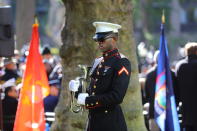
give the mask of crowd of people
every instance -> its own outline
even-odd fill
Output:
[[[178,61],[175,67],[176,68],[172,67],[171,72],[174,92],[176,104],[178,110],[179,116],[179,121],[181,126],[181,130],[192,131],[197,131],[197,120],[196,116],[197,114],[196,109],[197,111],[197,106],[195,102],[196,96],[195,94],[197,90],[196,88],[197,82],[197,43],[193,42],[190,42],[185,45],[185,57]],[[141,84],[142,86],[143,84],[142,91],[142,97],[143,103],[148,112],[146,123],[148,130],[153,131],[160,131],[154,119],[154,106],[155,94],[157,65],[157,61],[159,52],[157,50],[155,53],[153,67],[148,70],[145,76],[145,83]]]
[[[4,131],[12,131],[14,126],[15,117],[17,109],[18,102],[20,90],[22,86],[22,77],[24,73],[25,69],[25,64],[28,53],[28,51],[25,51],[23,55],[20,55],[19,51],[15,50],[14,54],[15,54],[13,57],[9,58],[0,58],[1,62],[0,69],[0,85],[2,105],[3,123],[3,127]],[[56,58],[51,52],[49,47],[45,47],[42,52],[43,62],[44,63],[47,75],[50,88],[50,92],[48,96],[44,98],[44,106],[45,112],[54,112],[54,110],[58,102],[60,89],[61,88],[62,72],[62,68],[60,59]],[[51,124],[51,122],[48,123]]]
[[[197,106],[195,103],[197,88],[195,88],[197,84],[197,43],[193,42],[190,42],[185,45],[185,57],[177,62],[175,68],[172,68],[171,71],[173,86],[178,112],[182,117],[179,118],[182,130],[191,131],[197,131],[197,121],[196,114]],[[13,129],[16,112],[17,108],[20,89],[21,87],[22,77],[24,73],[26,58],[29,52],[25,52],[21,57],[18,51],[15,51],[15,56],[11,58],[1,58],[0,69],[0,81],[2,93],[1,94],[3,114],[3,126],[5,131],[12,131]],[[50,87],[50,93],[44,100],[44,106],[45,112],[53,112],[58,102],[60,92],[62,76],[62,67],[60,63],[60,59],[56,59],[51,53],[50,49],[47,47],[42,50],[43,62],[45,66]],[[151,68],[146,72],[145,76],[145,81],[140,81],[142,86],[142,103],[146,106],[144,107],[148,110],[148,114],[146,120],[147,129],[150,131],[158,131],[160,130],[155,122],[154,117],[154,110],[155,88],[156,80],[157,64],[159,51],[156,51],[154,57],[154,62]]]

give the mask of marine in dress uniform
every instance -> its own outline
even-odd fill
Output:
[[[15,78],[11,79],[5,82],[2,86],[2,87],[5,91],[5,97],[2,102],[3,118],[3,131],[13,131],[14,124],[16,112],[17,111],[18,99],[17,101],[18,96],[17,89],[16,91],[15,79],[13,79]]]
[[[127,131],[127,128],[123,113],[120,105],[122,102],[126,93],[130,79],[131,67],[129,60],[123,55],[119,53],[118,49],[116,48],[116,44],[118,36],[118,29],[122,27],[120,25],[104,22],[94,22],[93,24],[96,28],[96,33],[93,38],[99,45],[99,49],[103,52],[103,56],[95,59],[94,63],[90,72],[91,81],[86,93],[80,93],[78,96],[78,104],[86,105],[85,106],[89,111],[89,119],[87,127],[87,131]],[[112,38],[114,41],[114,46],[107,40]],[[103,45],[107,43],[109,45]]]
[[[0,80],[4,82],[9,80],[10,79],[15,78],[15,80],[19,80],[20,78],[20,77],[17,72],[17,69],[16,64],[14,60],[10,58],[8,58],[4,59],[5,74],[2,76]]]

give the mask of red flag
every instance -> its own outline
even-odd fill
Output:
[[[27,58],[26,68],[25,73],[23,79],[23,86],[21,90],[16,116],[14,127],[14,131],[44,131],[45,129],[44,109],[43,104],[43,98],[48,95],[49,91],[48,79],[47,78],[46,71],[44,65],[42,61],[42,57],[39,52],[39,40],[38,25],[37,23],[33,25],[32,38],[30,45],[29,54]]]

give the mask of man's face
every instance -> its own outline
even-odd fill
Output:
[[[42,59],[46,59],[48,60],[53,56],[50,54],[45,54],[41,56],[44,58]]]
[[[98,48],[103,52],[113,49],[115,45],[115,42],[113,38],[109,38],[102,41],[98,41],[97,44],[98,42]]]
[[[8,94],[9,96],[17,99],[18,97],[18,93],[15,87],[11,87],[11,89]]]
[[[11,70],[16,70],[17,68],[15,63],[12,62],[4,66],[8,69]]]
[[[58,90],[57,85],[51,85],[50,88],[50,95],[54,96],[58,96],[59,92],[59,88]]]

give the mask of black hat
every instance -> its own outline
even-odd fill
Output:
[[[49,48],[47,47],[45,47],[42,52],[42,55],[49,54],[51,54],[51,52]]]

